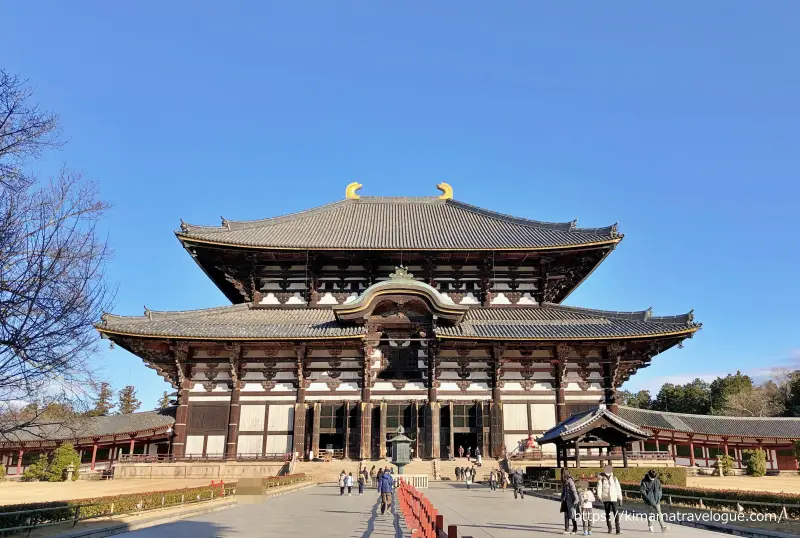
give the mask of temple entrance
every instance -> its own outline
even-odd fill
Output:
[[[456,432],[453,434],[454,442],[454,455],[459,458],[460,454],[459,447],[463,447],[465,456],[466,456],[468,448],[471,448],[473,458],[474,456],[476,447],[478,447],[478,434],[470,432]]]
[[[324,453],[327,451],[333,451],[337,456],[345,447],[345,435],[342,433],[320,433],[320,439],[319,443],[320,449],[320,453]]]

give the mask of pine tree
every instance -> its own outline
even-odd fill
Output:
[[[115,395],[108,382],[102,382],[94,387],[97,392],[97,396],[95,399],[95,405],[93,409],[88,412],[89,415],[94,416],[104,416],[110,414],[115,406],[112,400]]]
[[[170,397],[168,393],[169,392],[164,391],[162,396],[159,398],[157,410],[162,409],[166,409],[164,408],[170,407],[171,401]]]
[[[130,414],[141,408],[141,402],[136,397],[136,389],[132,386],[127,386],[118,392],[118,409],[119,414]]]

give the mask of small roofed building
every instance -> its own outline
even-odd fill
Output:
[[[648,432],[610,411],[604,404],[595,408],[575,414],[546,432],[536,441],[541,445],[552,444],[556,445],[557,467],[567,466],[573,460],[575,467],[581,467],[582,453],[585,462],[590,459],[595,465],[600,466],[597,460],[609,462],[620,459],[624,467],[628,467],[628,447],[634,442],[644,441],[649,437]],[[612,449],[619,447],[619,454]]]
[[[7,476],[19,476],[41,454],[52,450],[60,444],[71,443],[79,453],[81,460],[80,470],[84,473],[109,469],[124,456],[137,455],[154,460],[168,456],[175,418],[175,407],[154,411],[140,412],[131,414],[88,417],[79,417],[64,421],[46,421],[42,419],[35,423],[23,426],[4,433],[0,432],[0,464],[5,467]]]
[[[392,432],[401,425],[413,440],[414,457],[434,459],[457,453],[459,447],[479,449],[485,457],[501,457],[530,436],[540,434],[571,415],[602,403],[615,410],[617,387],[660,353],[677,346],[701,328],[691,313],[658,318],[651,311],[617,312],[560,305],[617,246],[623,237],[614,226],[579,228],[575,222],[549,223],[510,216],[454,200],[450,185],[440,184],[441,197],[360,197],[358,184],[349,185],[344,200],[288,215],[247,222],[223,219],[220,227],[182,224],[176,235],[185,250],[233,305],[193,311],[160,312],[147,309],[143,316],[106,315],[96,328],[105,337],[138,356],[179,392],[173,452],[177,458],[265,458],[272,454],[321,455],[364,460],[385,458]]]

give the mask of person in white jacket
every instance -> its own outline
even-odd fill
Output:
[[[621,534],[620,523],[620,517],[618,509],[622,502],[622,492],[620,484],[618,480],[613,474],[613,469],[610,465],[606,465],[603,472],[598,474],[598,482],[597,487],[598,499],[604,504],[605,517],[609,533],[612,533],[612,525],[610,516],[613,511],[616,534]]]

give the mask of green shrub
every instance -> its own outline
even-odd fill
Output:
[[[0,466],[0,481],[2,481],[5,477],[6,473],[6,469],[5,466],[1,465]]]
[[[732,474],[732,470],[734,465],[734,461],[732,456],[726,454],[718,457],[717,466],[720,469],[723,476],[728,476]]]
[[[30,516],[25,514],[13,515],[4,515],[5,513],[50,508],[55,510],[39,513],[37,517],[38,524],[72,520],[75,515],[75,506],[81,505],[80,514],[81,519],[106,515],[114,514],[134,512],[181,504],[182,497],[186,503],[210,499],[232,494],[236,486],[236,482],[210,486],[151,492],[136,493],[104,497],[37,503],[30,503],[0,506],[0,536],[4,535],[2,529],[24,525],[29,521]]]
[[[686,486],[686,469],[682,467],[654,467],[624,468],[620,467],[613,469],[613,473],[621,483],[639,484],[641,480],[648,471],[652,469],[657,472],[662,485],[667,485]],[[601,468],[570,468],[569,472],[576,480],[583,479],[594,483],[598,474],[603,471]],[[561,476],[559,469],[555,475],[559,480]]]
[[[758,477],[765,476],[766,472],[766,455],[764,451],[759,449],[752,450],[742,450],[742,460],[748,475]]]
[[[43,453],[38,456],[38,457],[32,464],[28,465],[23,473],[22,478],[23,481],[43,481],[47,480],[47,474],[49,462],[47,454]]]
[[[50,454],[49,463],[46,474],[46,481],[55,482],[65,481],[67,476],[67,468],[72,465],[74,472],[71,480],[78,480],[78,471],[80,464],[80,458],[78,453],[74,448],[72,444],[66,443],[58,447]]]

